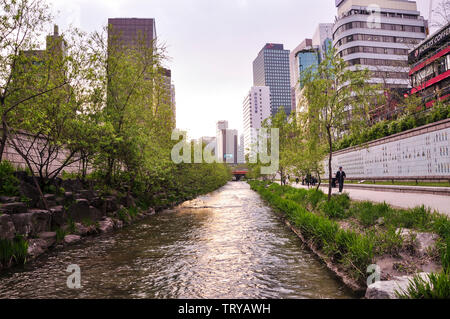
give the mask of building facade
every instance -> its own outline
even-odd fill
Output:
[[[301,105],[302,90],[304,86],[304,72],[310,69],[314,69],[320,62],[320,54],[319,47],[312,44],[312,39],[305,39],[290,53],[290,57],[291,89],[293,95],[292,100],[293,100],[292,111],[297,113],[301,112],[303,108]]]
[[[109,25],[108,33],[109,45],[118,45],[124,47],[135,47],[141,45],[143,45],[149,48],[154,46],[157,35],[156,34],[156,28],[155,19],[151,18],[112,18],[108,19],[108,27]]]
[[[317,28],[312,39],[306,39],[299,44],[290,54],[290,73],[291,81],[292,103],[292,110],[298,113],[304,110],[306,106],[302,105],[302,92],[304,84],[302,75],[304,71],[310,68],[314,69],[323,59],[326,53],[332,46],[332,34],[333,24],[329,23],[320,23]]]
[[[238,160],[238,134],[237,130],[233,130],[228,128],[228,121],[218,121],[216,127],[216,153],[218,161],[230,164],[237,164]]]
[[[427,21],[420,15],[415,1],[395,0],[341,0],[336,2],[338,13],[333,29],[333,44],[337,51],[337,54],[345,60],[351,68],[362,67],[372,71],[372,77],[369,82],[381,84],[385,89],[396,88],[406,88],[410,86],[408,75],[409,70],[408,63],[408,52],[427,36]]]
[[[261,127],[263,121],[271,116],[271,92],[269,86],[253,86],[245,98],[243,104],[243,108],[244,148],[244,156],[256,152],[256,148],[258,131]]]
[[[266,44],[253,62],[253,86],[266,86],[270,88],[271,97],[271,114],[273,115],[277,114],[280,109],[283,108],[285,112],[288,116],[291,112],[292,95],[291,91],[289,57],[291,51],[285,50],[283,44]]]
[[[438,98],[441,100],[446,100],[450,98],[450,24],[447,24],[424,41],[411,51],[409,55],[409,61],[411,69],[409,74],[412,85],[411,94],[415,94],[421,96],[426,107],[430,108]]]

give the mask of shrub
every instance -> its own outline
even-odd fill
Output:
[[[0,164],[0,195],[11,196],[16,196],[19,194],[18,189],[19,181],[13,174],[15,170],[11,163],[7,161],[1,161]]]
[[[306,197],[307,201],[312,207],[314,209],[316,208],[320,201],[325,200],[326,198],[325,194],[320,190],[313,189],[309,189],[307,192],[307,196]]]

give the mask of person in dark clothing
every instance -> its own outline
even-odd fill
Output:
[[[346,176],[345,172],[344,172],[342,167],[343,166],[339,167],[339,171],[336,174],[336,181],[339,185],[339,191],[341,194],[344,186],[344,183]]]
[[[297,176],[296,180],[296,184],[300,183],[299,182],[299,178]]]

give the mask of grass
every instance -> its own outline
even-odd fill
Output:
[[[450,298],[450,274],[448,271],[437,274],[432,273],[427,275],[427,279],[422,278],[421,276],[417,275],[411,280],[409,286],[404,290],[396,291],[396,295],[401,299],[446,299]]]
[[[419,182],[417,183],[413,181],[393,181],[395,182],[389,181],[375,181],[375,183],[372,181],[365,181],[361,183],[357,181],[346,181],[346,183],[353,184],[385,185],[410,186],[414,186],[435,187],[450,187],[450,182]]]
[[[0,263],[5,266],[9,265],[13,262],[20,264],[25,264],[27,259],[28,243],[23,237],[19,236],[12,240],[0,239]]]
[[[333,195],[331,201],[327,202],[327,197],[322,191],[313,189],[299,189],[274,183],[270,184],[258,181],[249,181],[251,188],[256,191],[273,207],[277,210],[283,212],[292,223],[299,228],[306,240],[311,242],[335,263],[340,264],[351,277],[363,284],[366,277],[367,266],[373,263],[374,257],[386,254],[397,256],[406,243],[397,228],[406,228],[418,231],[435,233],[439,235],[438,248],[444,269],[448,269],[450,262],[450,221],[448,217],[429,210],[422,206],[409,209],[395,209],[385,203],[377,204],[370,202],[352,202],[347,194]],[[356,230],[340,228],[338,221],[351,219],[352,223],[357,224]]]
[[[19,195],[19,191],[18,187],[19,185],[19,181],[13,174],[15,170],[11,163],[7,161],[0,161],[0,195],[11,196],[15,196]]]

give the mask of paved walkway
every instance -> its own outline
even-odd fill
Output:
[[[362,189],[346,188],[344,187],[344,192],[348,192],[352,200],[367,200],[375,202],[386,202],[394,207],[403,208],[411,208],[423,205],[444,214],[450,216],[450,196],[410,193],[367,190]],[[294,182],[291,186],[299,188],[307,188],[307,186],[297,185]],[[320,187],[326,194],[328,191],[328,187]],[[338,189],[334,188],[332,193],[338,193]]]

